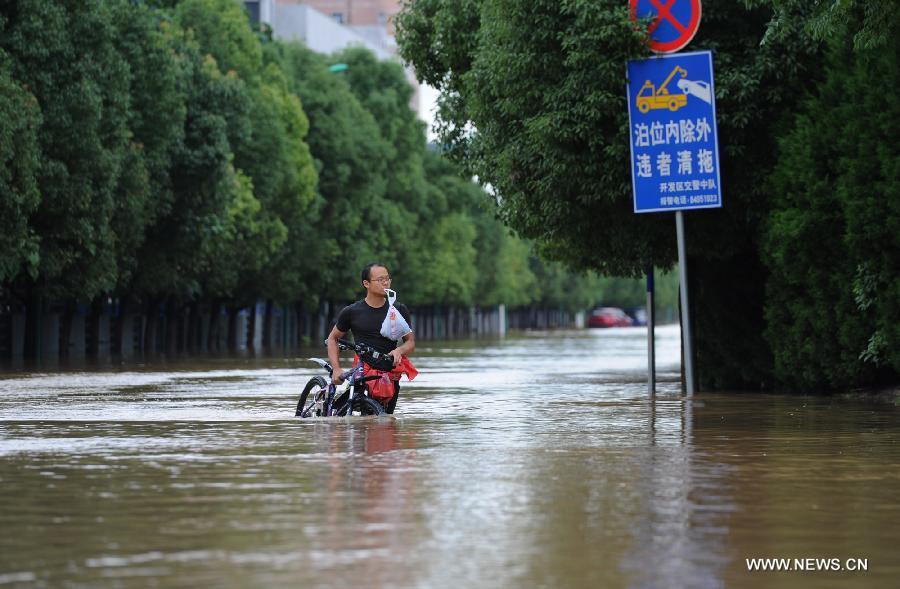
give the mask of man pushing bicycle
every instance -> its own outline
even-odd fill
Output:
[[[411,379],[418,373],[407,358],[415,350],[415,337],[407,322],[410,317],[407,307],[402,304],[393,305],[393,298],[397,295],[387,287],[392,283],[387,268],[381,263],[370,263],[363,268],[361,276],[363,286],[366,290],[366,297],[347,306],[338,315],[336,323],[327,339],[328,357],[332,368],[332,382],[340,384],[342,371],[340,364],[339,349],[337,340],[344,337],[348,331],[352,333],[355,342],[369,345],[378,352],[389,356],[391,363],[379,362],[371,358],[358,358],[363,362],[366,376],[378,374],[382,377],[369,383],[370,395],[384,405],[387,413],[393,413],[399,396],[399,378],[404,373]]]

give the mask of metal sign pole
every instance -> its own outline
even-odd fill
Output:
[[[688,296],[687,273],[687,263],[684,230],[683,212],[679,209],[676,213],[677,242],[679,261],[679,272],[681,303],[682,342],[684,354],[686,389],[688,398],[694,395],[695,389],[693,374],[693,357]]]
[[[723,205],[716,120],[713,61],[711,51],[697,51],[687,53],[662,55],[654,58],[629,61],[627,65],[627,93],[630,131],[631,171],[635,213],[676,212],[680,283],[684,392],[690,398],[696,390],[688,292],[683,210],[719,208]],[[690,7],[690,27],[681,27],[676,38],[661,38],[663,27],[655,28],[655,40],[661,44],[653,49],[659,52],[676,51],[689,41],[699,23],[701,0],[670,0],[664,9],[654,0],[653,4],[660,10],[655,14],[637,13],[640,18],[656,16],[656,25],[663,20],[672,21],[672,5],[678,3]],[[630,0],[633,14],[640,0]]]
[[[656,379],[655,368],[655,316],[654,293],[654,269],[651,265],[648,269],[646,279],[647,301],[646,305],[648,336],[648,371],[649,375],[648,386],[648,393],[652,398],[655,394],[655,383]]]

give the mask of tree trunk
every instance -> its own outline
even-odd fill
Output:
[[[263,350],[270,354],[274,346],[273,345],[273,331],[272,327],[273,309],[273,303],[271,299],[266,299],[264,316],[263,320],[262,341]]]
[[[145,355],[154,355],[156,352],[156,340],[158,317],[159,303],[157,297],[150,297],[147,302],[146,307],[146,325],[144,331],[144,336],[143,351]]]
[[[66,303],[60,326],[60,359],[68,359],[70,356],[71,336],[73,316],[76,311],[76,304],[74,300],[69,300]]]
[[[221,300],[217,298],[212,303],[210,315],[210,324],[207,336],[207,352],[216,352],[220,351],[218,343],[220,330],[219,325],[219,316],[221,315],[222,305]]]
[[[181,322],[181,306],[176,300],[174,295],[170,295],[167,300],[166,305],[166,355],[170,357],[176,356],[178,351],[178,345]]]
[[[302,301],[295,303],[295,311],[297,316],[296,327],[296,344],[300,344],[307,336],[307,327],[308,321],[304,303]]]
[[[227,350],[230,352],[235,352],[238,350],[239,346],[237,342],[237,318],[241,308],[229,306],[227,308],[228,321],[227,338]]]
[[[43,300],[34,288],[29,288],[26,297],[26,321],[25,325],[24,358],[32,360],[40,360],[42,344],[41,339]]]
[[[131,295],[125,294],[120,298],[118,314],[116,320],[114,331],[114,341],[110,351],[114,354],[121,355],[125,347],[124,336],[124,329],[128,311]]]
[[[321,302],[320,307],[317,330],[313,337],[313,344],[326,338],[330,331],[331,326],[330,323],[330,315],[334,305],[331,300]]]
[[[70,356],[69,350],[71,343],[72,319],[72,314],[67,307],[61,318],[60,325],[59,339],[60,341],[59,356],[60,360],[67,360]]]
[[[247,349],[252,352],[256,352],[255,334],[258,319],[257,316],[257,304],[255,300],[250,304],[250,315],[245,336],[247,341]]]
[[[202,329],[202,319],[200,315],[198,302],[195,300],[188,305],[188,322],[187,335],[186,350],[188,354],[193,354],[197,352],[200,345],[200,340]]]
[[[87,357],[95,359],[99,357],[100,337],[100,319],[103,307],[103,302],[105,295],[100,295],[91,302],[90,311],[88,318],[89,334],[90,332],[89,344],[86,349]]]

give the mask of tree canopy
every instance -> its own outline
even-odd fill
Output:
[[[298,43],[285,43],[253,29],[240,2],[225,0],[135,2],[115,0],[100,3],[24,2],[0,8],[0,251],[0,297],[27,301],[32,294],[72,305],[115,295],[150,304],[207,301],[237,307],[262,299],[309,304],[346,301],[360,295],[359,268],[376,259],[390,266],[406,303],[421,305],[530,305],[549,301],[575,309],[602,296],[568,298],[560,284],[592,284],[592,279],[554,266],[555,278],[536,283],[534,272],[544,268],[530,243],[508,232],[484,198],[484,191],[461,170],[426,144],[424,126],[409,106],[412,90],[402,66],[355,47],[326,57]],[[328,70],[335,62],[349,65],[342,73]],[[564,293],[559,300],[545,295],[551,290]]]
[[[874,380],[888,368],[900,369],[900,358],[896,344],[900,339],[900,167],[896,144],[900,108],[872,89],[889,87],[900,78],[900,46],[895,37],[886,45],[854,51],[844,40],[853,35],[852,18],[829,44],[823,83],[807,95],[793,129],[780,142],[781,157],[771,181],[773,197],[772,212],[766,227],[764,249],[773,278],[769,281],[767,307],[768,335],[775,354],[776,370],[781,379],[798,388],[841,387]]]
[[[537,242],[542,253],[576,268],[636,277],[649,265],[670,269],[675,260],[674,224],[670,215],[634,215],[631,204],[629,133],[625,88],[625,62],[649,55],[645,31],[630,21],[627,3],[610,0],[533,1],[526,4],[507,0],[416,0],[405,4],[397,19],[399,51],[424,80],[441,91],[438,128],[443,152],[492,189],[499,216],[521,235]],[[890,1],[774,2],[763,0],[743,3],[705,2],[702,25],[688,49],[711,49],[714,55],[717,116],[725,207],[689,214],[686,221],[691,300],[700,376],[704,386],[754,388],[790,383],[776,367],[776,355],[800,357],[797,347],[779,348],[772,340],[778,328],[766,329],[775,316],[764,309],[776,304],[765,289],[779,279],[762,247],[773,209],[773,188],[769,180],[780,163],[779,147],[806,95],[823,82],[822,39],[830,34],[859,48],[884,47],[896,25],[885,21],[893,12]],[[842,353],[856,358],[861,352],[858,339],[839,344]],[[853,300],[852,280],[838,274],[843,299]],[[821,376],[817,383],[867,382],[866,378],[831,381]],[[839,198],[848,203],[859,200],[848,192]],[[887,147],[886,160],[896,157],[896,147]],[[882,184],[876,192],[882,199],[890,192]],[[874,333],[876,345],[884,330]],[[798,297],[796,306],[810,303]],[[848,139],[859,146],[858,135]],[[810,157],[824,156],[816,149]]]
[[[40,111],[36,98],[12,77],[9,58],[5,52],[0,51],[0,193],[3,197],[0,201],[0,283],[13,277],[21,271],[32,277],[38,272],[38,240],[29,222],[31,215],[40,202],[36,174],[40,164],[37,128],[40,122]]]

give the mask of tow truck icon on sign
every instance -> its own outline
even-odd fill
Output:
[[[657,89],[650,80],[646,80],[637,95],[636,104],[639,111],[644,114],[653,109],[667,109],[674,112],[687,104],[687,95],[691,94],[707,103],[711,103],[711,95],[709,83],[702,81],[693,81],[685,79],[688,72],[680,66],[676,66],[662,84]],[[678,80],[677,85],[683,94],[669,94],[667,86],[678,72],[682,79]]]

